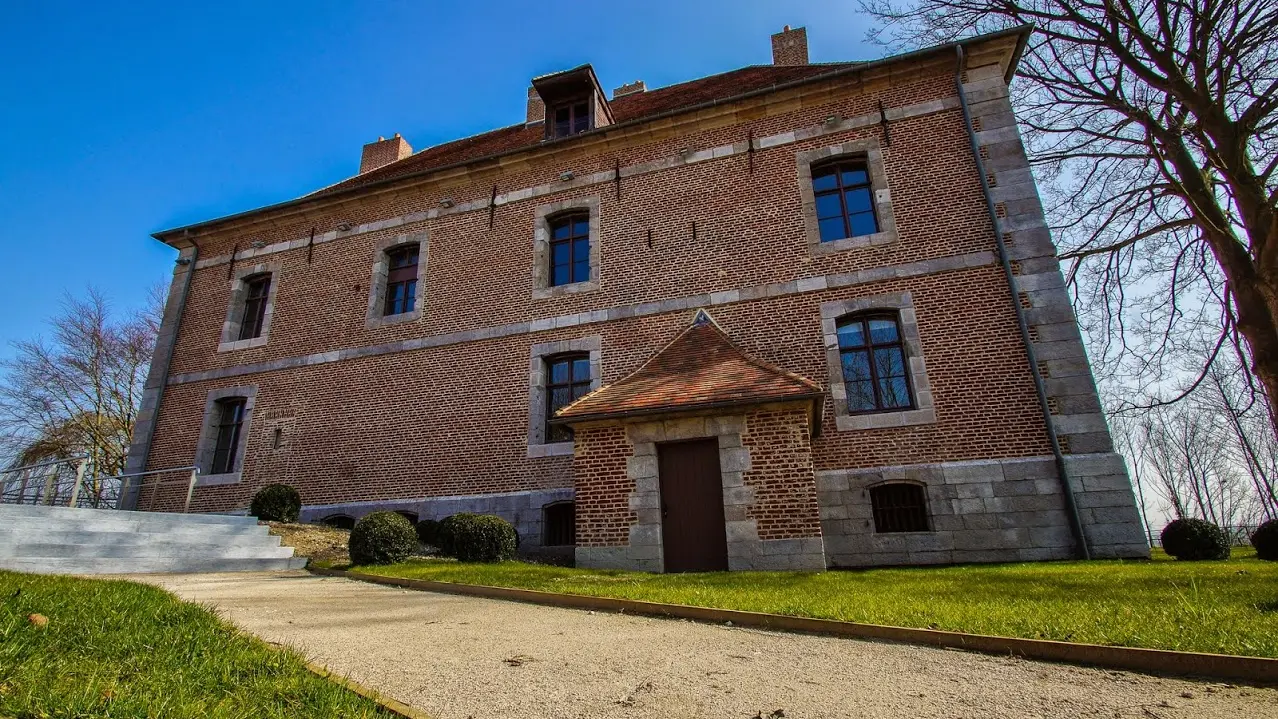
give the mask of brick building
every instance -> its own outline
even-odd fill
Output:
[[[1015,29],[873,62],[810,64],[802,27],[772,36],[774,61],[652,91],[637,81],[606,94],[590,65],[532,79],[524,122],[415,153],[399,134],[364,146],[359,175],[299,199],[155,235],[180,251],[130,460],[132,471],[198,464],[202,471],[192,507],[200,511],[239,511],[266,482],[297,486],[307,520],[347,521],[379,508],[438,519],[461,510],[500,514],[517,524],[527,551],[574,555],[578,564],[666,570],[827,567],[1148,555],[1124,462],[1113,449],[1006,91],[1029,30]],[[139,506],[165,508],[184,499],[185,487],[142,490]]]

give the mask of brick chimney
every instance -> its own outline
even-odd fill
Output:
[[[527,110],[526,125],[531,125],[545,121],[545,105],[537,91],[534,87],[529,87],[527,95]]]
[[[378,141],[366,144],[363,147],[359,174],[363,174],[412,155],[412,147],[397,132],[391,139],[379,137]]]
[[[613,99],[632,94],[646,92],[646,86],[643,80],[637,80],[632,83],[625,84],[613,90]]]
[[[777,66],[793,66],[809,64],[806,29],[802,27],[793,30],[787,24],[781,32],[771,36],[773,64]]]

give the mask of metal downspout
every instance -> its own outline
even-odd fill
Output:
[[[1082,558],[1088,560],[1091,556],[1073,490],[1069,482],[1065,459],[1053,421],[1043,380],[1038,371],[1037,355],[1030,338],[1027,321],[1018,297],[1008,252],[999,228],[1000,224],[974,128],[962,78],[965,61],[965,54],[961,44],[956,46],[957,62],[955,78],[956,87],[973,158],[977,168],[981,186],[992,226],[998,254],[1010,295],[1023,345],[1026,351],[1029,368],[1039,403],[1063,492],[1072,530]]]

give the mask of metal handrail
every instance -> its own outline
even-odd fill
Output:
[[[17,500],[18,505],[24,503],[31,471],[42,468],[76,464],[75,479],[68,504],[72,507],[76,506],[89,460],[89,455],[83,454],[0,470],[0,476],[8,474],[16,474],[19,485]],[[59,471],[55,469],[52,473],[46,473],[43,491],[32,496],[33,502],[40,501],[51,507],[57,500],[57,488]],[[4,488],[13,480],[0,481],[0,493],[4,493]]]
[[[83,455],[77,455],[60,459],[46,461],[12,468],[0,469],[0,474],[23,471],[48,466],[88,459],[88,454]]]
[[[189,471],[188,486],[183,511],[188,513],[200,471],[197,465],[183,466],[105,476],[99,479],[117,479],[121,480],[120,496],[121,500],[116,509],[123,509],[124,503],[123,499],[127,494],[131,478],[178,472]],[[154,507],[155,499],[158,492],[152,492],[150,508]],[[140,489],[146,482],[139,482],[136,488]],[[158,489],[160,482],[155,483]]]

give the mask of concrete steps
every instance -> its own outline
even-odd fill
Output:
[[[0,505],[0,569],[38,573],[104,574],[127,573],[180,573],[284,570],[305,567],[306,559],[293,557],[293,548],[281,546],[279,537],[270,535],[268,528],[251,517],[237,516],[136,512],[22,505]]]

